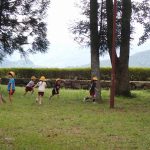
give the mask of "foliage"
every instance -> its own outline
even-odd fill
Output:
[[[49,5],[50,0],[12,0],[14,1],[6,0],[0,0],[0,60],[2,60],[4,56],[8,54],[10,55],[15,51],[19,51],[21,55],[25,56],[29,53],[41,52],[45,52],[47,50],[49,42],[48,41],[46,35],[47,37],[46,31],[47,33],[46,23],[44,19],[45,19],[46,15],[46,11]]]
[[[69,79],[73,79],[77,77],[79,79],[88,79],[92,78],[90,76],[90,70],[89,68],[81,69],[83,68],[71,69],[62,69],[52,68],[54,69],[48,68],[39,68],[35,69],[29,68],[14,68],[8,69],[10,68],[6,69],[7,68],[3,69],[1,67],[0,71],[0,75],[1,77],[5,77],[10,70],[13,70],[16,74],[16,78],[29,78],[33,75],[34,75],[39,78],[39,77],[43,75],[47,78],[53,79],[58,78]]]
[[[143,34],[140,38],[139,41],[139,45],[143,44],[146,40],[150,38],[150,4],[149,0],[143,0],[143,1],[139,3],[135,2],[137,3],[133,3],[133,14],[134,14],[133,16],[134,20],[143,25],[144,30]]]
[[[132,2],[132,10],[131,26],[130,30],[131,34],[131,38],[134,31],[134,27],[135,21],[143,25],[144,31],[142,36],[141,36],[139,40],[139,44],[143,44],[145,41],[149,39],[150,35],[150,26],[149,21],[150,15],[149,17],[150,11],[150,7],[149,0],[144,0],[141,2]],[[76,21],[75,25],[74,25],[70,28],[75,37],[74,40],[78,42],[79,44],[89,46],[90,44],[90,34],[89,29],[90,31],[89,17],[90,13],[89,8],[90,10],[89,4],[89,0],[81,0],[81,4],[77,6],[81,8],[81,15],[84,16],[83,18]],[[99,12],[98,16],[99,16],[98,20],[99,24],[98,26],[99,30],[99,45],[100,45],[99,49],[101,54],[102,54],[108,50],[108,47],[107,42],[109,42],[107,38],[107,21],[106,6],[106,2],[105,0],[101,1],[99,0]],[[122,1],[117,1],[117,21],[116,19],[117,27],[117,31],[116,29],[117,35],[116,46],[119,47],[121,43],[121,33],[122,25],[121,21],[122,13]]]
[[[81,90],[61,90],[60,98],[54,97],[49,105],[48,98],[50,90],[46,90],[44,97],[43,106],[38,106],[35,102],[35,100],[37,93],[31,96],[28,94],[23,97],[24,88],[18,88],[17,86],[14,96],[14,100],[12,106],[8,102],[0,106],[1,111],[0,116],[0,150],[12,149],[19,150],[23,149],[34,150],[50,150],[48,149],[57,150],[65,150],[69,149],[73,150],[77,149],[96,150],[102,149],[103,150],[107,149],[111,150],[118,149],[126,149],[131,150],[135,149],[144,150],[148,150],[150,146],[150,133],[149,135],[150,128],[149,124],[150,120],[150,99],[149,101],[150,91],[132,91],[135,97],[131,99],[120,97],[116,97],[115,102],[115,109],[109,109],[109,91],[102,91],[103,100],[103,104],[99,105],[100,104],[84,103],[82,101],[83,97],[87,95],[89,91]],[[6,91],[3,95],[7,101]],[[2,89],[7,89],[4,85]]]
[[[39,68],[35,69],[31,68],[6,68],[0,68],[0,77],[6,77],[7,73],[11,70],[13,70],[16,74],[16,78],[29,78],[33,75],[34,75],[38,78],[43,75],[47,78],[50,79],[62,78],[63,79],[73,79],[86,80],[90,80],[91,78],[91,69],[89,68],[78,68],[60,69],[42,68],[41,69]],[[131,81],[146,81],[150,79],[150,68],[129,68],[129,77]],[[101,80],[110,80],[111,74],[111,68],[102,68],[100,69],[101,75]]]
[[[129,76],[131,81],[146,81],[150,79],[150,68],[130,68],[129,71]]]
[[[85,16],[82,20],[77,20],[79,21],[75,22],[75,25],[70,28],[70,29],[75,36],[74,40],[78,42],[79,44],[89,46],[91,42],[90,41],[90,7],[89,0],[81,0],[81,4],[78,6],[80,7],[82,11],[81,12],[82,15]],[[106,37],[106,31],[107,27],[106,22],[106,10],[102,8],[106,8],[105,3],[99,3],[98,10],[98,25],[99,43],[99,49],[101,50],[100,53],[105,52],[107,50]]]

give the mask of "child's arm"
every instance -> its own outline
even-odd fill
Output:
[[[10,82],[10,91],[12,91],[12,82]]]
[[[36,88],[38,85],[38,83],[34,85],[33,88]]]

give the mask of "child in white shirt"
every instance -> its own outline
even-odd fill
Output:
[[[44,76],[40,76],[42,77],[40,78],[38,83],[34,86],[35,87],[33,88],[38,87],[38,98],[36,99],[36,103],[37,101],[41,106],[43,98],[45,90],[45,89],[47,86],[46,81],[45,83],[46,80]]]

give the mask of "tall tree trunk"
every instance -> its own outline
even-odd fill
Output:
[[[115,55],[117,56],[115,57],[116,63],[116,95],[130,96],[131,93],[130,92],[129,80],[128,69],[129,56],[130,34],[130,27],[131,9],[131,0],[122,0],[122,21],[121,40],[120,55],[118,58],[116,53]],[[109,51],[110,58],[112,61],[112,51],[111,53],[112,47],[112,42],[113,24],[113,1],[111,0],[106,0],[107,21],[107,36]]]
[[[130,91],[129,78],[129,73],[128,69],[129,67],[128,65],[129,61],[130,43],[130,28],[131,10],[131,0],[123,0],[122,3],[122,23],[121,38],[120,55],[119,62],[116,67],[116,94],[119,95],[129,96],[131,95]]]
[[[112,62],[112,45],[113,31],[113,1],[111,0],[106,0],[106,6],[107,20],[107,40],[109,52],[109,54],[111,62]],[[115,56],[116,64],[116,66],[118,62],[119,64],[118,59],[118,58],[116,53],[115,51]]]
[[[101,97],[101,93],[100,76],[100,69],[99,52],[99,41],[98,24],[98,5],[97,0],[90,0],[90,33],[91,49],[91,77],[92,77],[96,76],[98,79],[97,85],[97,89],[98,89],[96,93],[96,100],[99,104],[102,100]]]
[[[112,56],[111,58],[112,55],[112,51],[111,53],[112,47],[112,42],[113,28],[113,1],[111,0],[106,0],[106,6],[107,20],[107,40],[109,51],[109,55],[111,60],[112,60]]]

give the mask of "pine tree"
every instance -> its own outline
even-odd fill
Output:
[[[47,48],[48,48],[49,42],[47,39],[47,33],[46,35],[47,30],[46,23],[44,20],[46,16],[46,12],[50,2],[49,0],[0,0],[0,60],[2,60],[7,54],[11,55],[14,51],[18,51],[20,54],[24,56],[29,53],[44,52],[46,52]]]

